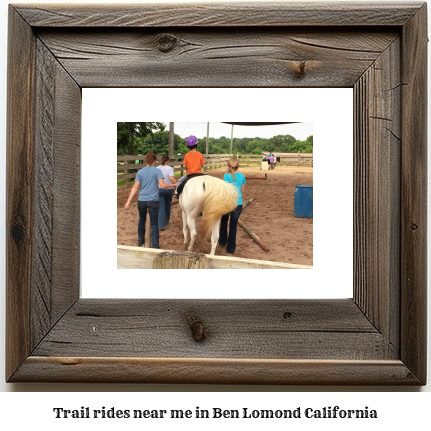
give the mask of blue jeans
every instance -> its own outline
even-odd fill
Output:
[[[166,224],[169,223],[170,219],[172,199],[172,189],[165,189],[159,188],[159,200],[160,208],[159,206],[158,225],[159,229],[165,229]]]
[[[184,175],[178,179],[176,187],[178,191],[178,188],[180,185],[181,184],[187,179],[187,175],[188,174]]]
[[[233,254],[235,250],[236,246],[236,236],[237,230],[238,220],[242,211],[243,205],[238,205],[235,210],[230,213],[223,215],[221,219],[219,238],[219,245],[226,246],[226,251],[231,254]],[[229,231],[229,236],[227,232],[227,227],[229,218],[230,216]]]
[[[137,245],[142,246],[145,242],[145,229],[147,209],[149,213],[150,218],[151,230],[151,236],[152,248],[159,249],[159,236],[158,223],[159,205],[159,201],[138,201],[139,220],[138,227],[138,240]]]

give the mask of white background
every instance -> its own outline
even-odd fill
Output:
[[[120,423],[116,421],[105,422],[59,421],[52,418],[52,407],[78,408],[88,405],[94,408],[104,405],[108,408],[115,406],[119,408],[126,406],[134,408],[189,408],[193,409],[197,406],[204,408],[212,407],[237,408],[257,405],[262,408],[287,408],[298,405],[306,407],[316,405],[320,406],[333,405],[361,408],[365,406],[378,408],[381,413],[380,419],[374,422],[359,420],[349,422],[341,421],[271,422],[254,421],[249,423],[242,422],[214,421],[203,424],[206,428],[235,427],[242,425],[250,429],[266,427],[304,429],[314,425],[322,429],[345,429],[347,425],[351,430],[362,429],[382,430],[387,427],[395,430],[412,428],[427,429],[429,425],[429,407],[431,400],[431,385],[421,388],[389,387],[300,387],[272,386],[175,385],[131,384],[117,385],[109,384],[7,384],[0,378],[0,424],[5,430],[12,427],[42,428],[49,431],[61,428],[65,430],[94,429],[96,425],[101,425],[106,429],[117,429]],[[0,171],[3,185],[6,179],[5,170],[6,52],[7,18],[7,2],[1,2],[0,8],[0,100]],[[0,273],[4,274],[5,262],[5,237],[3,228],[0,232]],[[4,370],[4,317],[1,321],[0,342],[0,368]],[[4,226],[5,187],[0,187],[0,223]],[[177,428],[193,429],[197,426],[202,429],[202,423],[192,421],[173,424]],[[3,317],[5,310],[4,297],[4,276],[0,279],[0,313]],[[127,429],[145,429],[149,424],[139,422],[133,425],[127,422]],[[180,395],[169,391],[181,391]],[[28,3],[17,0],[13,3]],[[159,428],[152,423],[152,429]],[[383,1],[391,5],[392,1]],[[75,394],[76,390],[84,393]],[[90,0],[85,3],[96,3]],[[253,391],[246,394],[242,391]],[[58,0],[55,3],[65,3]],[[31,394],[35,391],[41,393]]]
[[[156,89],[83,89],[82,202],[82,297],[92,298],[263,298],[352,298],[353,265],[353,89],[174,89],[160,88]],[[107,170],[99,175],[94,175],[94,160],[98,160],[98,166],[116,166],[116,121],[159,121],[162,117],[176,121],[222,121],[231,118],[241,121],[284,121],[313,122],[314,161],[313,184],[313,269],[289,270],[245,270],[221,269],[207,278],[204,270],[198,270],[198,283],[163,283],[161,279],[172,275],[172,271],[136,270],[116,270],[117,218],[116,172]],[[277,205],[277,201],[285,199],[285,194],[293,194],[294,190],[274,189],[267,192],[272,196],[268,205]],[[204,110],[201,105],[183,107],[181,100],[210,100]],[[233,100],[233,104],[226,104],[226,100]],[[255,136],[260,136],[258,127]],[[137,211],[136,206],[128,211]]]

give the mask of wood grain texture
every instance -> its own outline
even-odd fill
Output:
[[[205,254],[201,253],[188,252],[168,251],[162,251],[153,258],[153,269],[210,269],[210,264]]]
[[[52,266],[53,228],[53,217],[52,210],[54,202],[54,146],[55,114],[53,108],[55,101],[55,86],[52,81],[56,78],[56,61],[44,46],[44,45],[37,41],[36,72],[36,84],[37,92],[35,113],[36,117],[35,161],[34,204],[34,218],[35,222],[33,262],[32,266],[33,272],[32,277],[33,281],[32,296],[33,307],[32,314],[32,346],[36,345],[52,327],[51,314]]]
[[[7,170],[6,225],[7,254],[6,259],[6,299],[8,304],[6,318],[7,331],[6,340],[7,357],[6,362],[6,376],[9,377],[24,361],[31,351],[32,344],[30,315],[32,306],[31,285],[33,214],[34,197],[32,188],[34,168],[33,160],[34,118],[35,113],[34,92],[36,46],[34,37],[31,29],[14,10],[10,8],[9,15],[8,74],[7,125],[7,149],[6,162]]]
[[[312,266],[265,261],[254,259],[249,259],[212,255],[205,255],[209,261],[210,265],[210,269],[312,269]],[[161,252],[168,252],[168,250],[146,248],[140,247],[125,246],[117,245],[117,269],[152,269],[154,258]]]
[[[377,31],[368,33],[358,32],[327,31],[283,30],[263,28],[254,30],[238,29],[211,29],[156,31],[151,29],[127,31],[82,31],[78,33],[64,30],[52,31],[39,30],[37,34],[81,87],[155,87],[176,86],[211,87],[305,87],[352,87],[366,69],[370,67],[379,56],[397,36],[394,32]]]
[[[79,298],[79,249],[80,183],[79,173],[80,157],[80,136],[74,132],[80,128],[80,89],[42,43],[38,39],[37,43],[36,120],[35,125],[36,137],[35,141],[34,210],[34,222],[33,281],[32,294],[34,306],[32,312],[32,329],[33,345],[36,345],[57,320]]]
[[[417,385],[426,384],[426,91],[426,5],[413,3],[391,4],[349,3],[320,4],[225,4],[130,6],[10,6],[8,81],[7,290],[7,381],[69,381],[324,384],[368,384]],[[166,300],[96,301],[79,299],[79,172],[81,93],[82,86],[107,87],[126,86],[302,86],[353,86],[355,94],[355,263],[353,300],[302,301],[220,300]]]
[[[388,355],[395,359],[399,354],[399,340],[398,333],[391,330],[398,320],[399,308],[399,294],[393,286],[399,285],[399,277],[400,241],[399,237],[400,223],[400,197],[401,133],[400,112],[401,98],[400,37],[389,46],[357,82],[354,93],[355,122],[354,206],[356,216],[354,220],[354,248],[355,300],[379,331],[388,336]]]
[[[425,3],[415,16],[403,29],[403,39],[404,53],[402,67],[402,149],[403,153],[401,169],[403,176],[401,188],[401,233],[402,237],[401,252],[401,357],[416,375],[424,381],[426,377],[426,363],[427,339],[426,326],[419,324],[426,319],[427,311],[426,302],[427,294],[427,180],[427,93],[424,89],[427,82],[427,8]]]
[[[56,382],[93,382],[104,383],[109,375],[109,381],[114,383],[135,382],[156,383],[175,383],[242,384],[302,385],[306,384],[317,385],[397,385],[402,386],[419,384],[417,380],[401,361],[377,360],[299,360],[277,359],[261,360],[207,358],[128,358],[78,357],[29,357],[16,374],[15,381]]]
[[[353,2],[313,3],[309,2],[299,3],[279,2],[259,4],[247,3],[209,3],[141,5],[132,4],[120,5],[28,5],[16,5],[17,10],[31,26],[36,27],[182,27],[221,27],[300,26],[402,26],[413,17],[422,3],[418,2],[406,2],[389,4],[385,3]]]
[[[254,359],[272,358],[355,359],[385,359],[384,339],[381,335],[351,300],[313,300],[309,301],[293,300],[262,301],[244,300],[233,301],[221,300],[95,300],[81,299],[51,331],[32,353],[37,356],[73,356],[172,357],[243,358]],[[197,344],[192,335],[188,321],[188,316],[196,316],[203,323],[207,337],[203,343]]]
[[[78,299],[80,286],[80,221],[81,187],[80,183],[81,135],[76,132],[81,130],[81,89],[65,70],[57,63],[55,78],[55,124],[53,137],[54,141],[54,179],[53,186],[54,200],[52,209],[53,213],[53,220],[52,237],[53,241],[52,252],[52,280],[53,286],[51,298],[51,317],[53,324]]]

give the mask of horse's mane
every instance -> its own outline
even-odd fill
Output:
[[[215,221],[220,218],[225,214],[232,212],[236,208],[238,200],[238,193],[233,185],[222,180],[208,175],[206,175],[203,181],[204,194],[201,202],[202,216],[199,225],[199,231],[203,236],[207,236],[210,232]]]

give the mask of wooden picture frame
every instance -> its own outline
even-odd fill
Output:
[[[133,5],[11,5],[9,11],[7,149],[7,302],[6,379],[10,382],[142,382],[260,384],[426,385],[426,302],[427,54],[427,16],[425,3],[361,3],[308,3]],[[95,300],[80,298],[80,184],[79,180],[81,93],[83,87],[352,87],[354,91],[354,299],[318,300]]]

